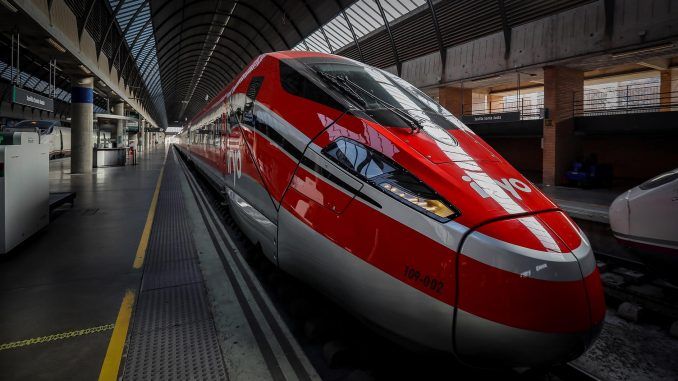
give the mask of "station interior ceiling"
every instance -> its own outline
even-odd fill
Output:
[[[455,2],[424,0],[380,1],[300,0],[281,2],[275,0],[205,1],[114,0],[92,1],[59,0],[46,2],[52,8],[67,7],[75,17],[80,39],[85,32],[92,36],[97,55],[104,55],[129,88],[133,96],[161,127],[182,124],[198,111],[205,100],[214,96],[227,84],[257,55],[269,51],[294,49],[335,53],[379,67],[399,69],[405,61],[436,52],[444,52],[445,48],[592,2],[584,0],[555,1],[532,4],[511,1],[483,2],[479,10],[470,2]],[[10,7],[0,7],[0,16],[14,21],[2,26],[3,64],[2,70],[9,66],[12,34],[21,34],[23,46],[31,46],[21,53],[24,58],[22,69],[30,78],[23,78],[31,88],[42,89],[48,81],[49,59],[56,59],[58,68],[56,76],[57,98],[67,103],[69,99],[69,76],[87,74],[87,70],[51,36],[20,13],[13,12]],[[109,107],[119,97],[102,81],[95,83],[95,105],[102,109]],[[465,87],[511,86],[514,70],[488,80],[474,79],[465,82]],[[596,64],[596,59],[575,63],[588,71],[611,64]],[[538,80],[540,67],[519,69]],[[459,86],[457,80],[440,86]],[[1,74],[4,79],[11,78],[9,72]]]

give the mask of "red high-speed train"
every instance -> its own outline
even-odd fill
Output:
[[[539,366],[565,362],[578,356],[595,340],[605,315],[603,290],[590,244],[570,218],[466,126],[417,88],[389,73],[346,58],[326,54],[287,51],[260,55],[197,115],[180,136],[179,146],[227,195],[232,214],[244,232],[281,269],[324,292],[361,318],[401,339],[428,348],[451,352],[465,362],[484,365]]]

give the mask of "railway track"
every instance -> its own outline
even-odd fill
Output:
[[[545,370],[520,371],[500,369],[496,370],[472,368],[459,363],[452,355],[420,351],[392,342],[314,290],[275,268],[245,236],[239,229],[230,214],[220,191],[180,152],[188,176],[193,176],[212,208],[221,218],[227,233],[260,282],[321,377],[325,380],[369,381],[374,380],[415,379],[445,380],[450,379],[570,381],[575,380],[593,381],[598,379],[570,363]]]
[[[656,322],[663,325],[678,320],[678,286],[672,284],[657,276],[642,263],[631,259],[596,251],[595,254],[603,282],[608,303],[613,306],[618,306],[618,311],[623,317],[633,321],[646,320]]]

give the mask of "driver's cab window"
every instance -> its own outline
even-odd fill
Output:
[[[254,103],[263,83],[264,77],[259,76],[257,77],[253,77],[248,87],[246,95],[245,104],[243,110],[243,123],[253,126],[254,124]]]

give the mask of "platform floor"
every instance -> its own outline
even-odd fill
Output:
[[[53,220],[46,229],[27,241],[8,255],[0,259],[0,304],[2,311],[0,322],[0,379],[48,380],[94,380],[99,376],[119,310],[126,290],[138,288],[142,273],[133,269],[133,264],[158,178],[165,156],[165,147],[160,146],[142,157],[137,166],[95,169],[93,175],[70,175],[70,159],[53,160],[50,164],[50,192],[77,192],[77,198],[73,209],[68,205],[52,214]]]
[[[15,380],[190,380],[318,380],[319,376],[257,279],[245,263],[201,185],[174,150],[162,147],[144,155],[137,166],[99,169],[92,176],[69,175],[69,160],[51,161],[50,182],[52,192],[76,191],[77,197],[74,208],[63,207],[52,213],[55,218],[46,230],[0,261],[0,304],[3,314],[0,324],[0,379]]]

